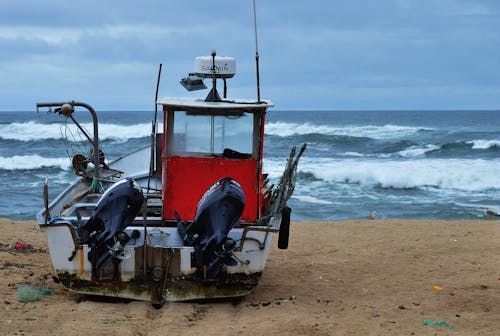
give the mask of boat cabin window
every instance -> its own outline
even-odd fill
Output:
[[[183,111],[175,111],[172,145],[173,153],[177,154],[184,153],[196,153],[214,155],[222,155],[222,153],[233,152],[244,154],[252,154],[253,144],[253,114],[245,112],[239,115],[207,115],[193,114]]]

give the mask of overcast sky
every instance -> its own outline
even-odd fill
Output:
[[[331,109],[377,110],[384,109],[500,109],[500,0],[314,0],[302,1],[280,0],[257,0],[257,14],[261,68],[261,96],[274,100],[278,110]],[[182,0],[178,1],[152,0],[91,0],[79,1],[57,0],[0,0],[0,110],[33,110],[37,101],[79,100],[88,102],[97,109],[116,110],[153,109],[156,80],[159,63],[164,66],[159,96],[185,96],[185,91],[178,83],[180,78],[192,70],[195,56],[208,55],[213,47],[220,55],[237,57],[237,75],[229,81],[229,96],[256,97],[252,0]]]

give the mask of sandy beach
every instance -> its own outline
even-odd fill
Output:
[[[44,234],[33,221],[20,222],[1,218],[0,223],[0,335],[296,335],[496,335],[500,329],[500,222],[491,220],[473,221],[429,221],[391,220],[325,222],[293,222],[289,250],[272,249],[264,275],[255,292],[238,301],[221,301],[178,303],[167,303],[162,309],[155,309],[148,302],[101,300],[71,293],[55,281]],[[53,294],[44,296],[41,301],[24,303],[17,300],[18,288],[23,283],[53,289]]]

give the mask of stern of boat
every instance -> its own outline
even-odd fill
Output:
[[[118,263],[113,263],[100,271],[98,280],[92,279],[92,265],[88,257],[91,248],[86,244],[78,245],[78,233],[75,224],[64,220],[57,220],[44,226],[47,237],[51,259],[60,282],[71,291],[82,294],[117,297],[138,300],[150,301],[155,304],[160,304],[166,301],[180,301],[243,296],[253,291],[257,285],[265,266],[271,245],[273,231],[257,227],[240,228],[231,230],[228,236],[241,242],[234,250],[233,254],[238,263],[234,266],[224,266],[214,279],[207,279],[195,268],[194,247],[182,246],[181,239],[175,228],[160,227],[147,229],[146,235],[148,244],[144,245],[144,227],[127,227],[128,232],[137,231],[141,234],[124,249],[124,258]]]

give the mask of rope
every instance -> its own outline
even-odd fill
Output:
[[[99,179],[94,176],[92,180],[92,182],[90,188],[90,192],[95,193],[99,193],[97,192],[103,191],[103,188],[99,180]]]
[[[71,128],[68,124],[68,119],[65,119],[64,123],[60,127],[60,131],[64,141],[65,149],[67,156],[71,160],[75,153],[82,153],[86,155],[88,151],[85,147],[86,140],[83,139],[81,133],[77,132],[78,137],[72,132]],[[71,138],[74,141],[70,141]]]

